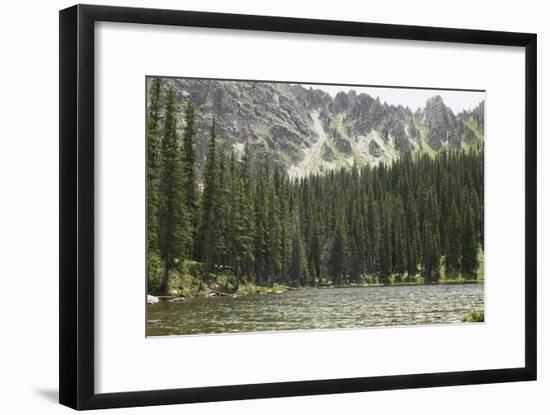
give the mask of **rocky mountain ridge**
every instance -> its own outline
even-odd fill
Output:
[[[181,107],[181,127],[183,127],[183,107],[189,99],[196,106],[197,144],[198,160],[204,160],[212,121],[215,115],[220,145],[241,154],[247,141],[256,160],[268,159],[282,166],[292,179],[313,173],[321,173],[344,166],[389,163],[408,151],[432,154],[445,149],[456,150],[482,147],[484,136],[484,102],[480,103],[475,109],[454,114],[439,95],[435,95],[428,100],[424,107],[412,112],[409,108],[383,103],[367,94],[354,91],[340,92],[333,97],[322,89],[306,88],[298,84],[175,78],[165,80],[165,86],[175,86]]]

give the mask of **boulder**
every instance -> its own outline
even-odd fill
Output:
[[[147,304],[154,304],[159,303],[159,298],[148,294],[147,297]]]

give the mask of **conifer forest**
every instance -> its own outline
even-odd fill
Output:
[[[339,93],[334,97],[325,92],[297,85],[260,85],[190,80],[188,88],[176,78],[147,78],[147,83],[146,144],[146,216],[148,293],[159,296],[187,297],[246,293],[246,286],[260,292],[262,287],[289,290],[324,287],[429,285],[456,282],[479,282],[483,280],[484,224],[484,192],[483,105],[455,114],[437,97],[431,99],[419,110],[388,104],[365,94]]]

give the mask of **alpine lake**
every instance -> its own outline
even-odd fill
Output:
[[[185,335],[271,331],[312,330],[361,328],[387,326],[427,325],[462,323],[463,315],[474,310],[484,310],[484,283],[465,284],[401,285],[391,286],[357,286],[330,288],[308,288],[264,295],[226,296],[211,298],[190,298],[180,303],[162,302],[147,306],[146,336]]]

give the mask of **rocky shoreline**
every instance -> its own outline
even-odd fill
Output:
[[[317,287],[292,287],[279,285],[272,287],[250,286],[248,290],[244,290],[239,292],[229,292],[218,290],[208,289],[203,297],[211,298],[216,297],[227,297],[234,298],[251,295],[257,295],[280,294],[292,290],[317,289],[350,288],[364,287],[403,286],[441,285],[474,284],[483,284],[485,280],[469,280],[457,281],[450,280],[431,283],[421,282],[404,282],[388,284],[374,283],[370,284],[366,283],[362,284],[334,285],[321,285]],[[179,295],[156,295],[147,294],[147,304],[153,305],[162,302],[181,303],[193,298],[202,297],[199,295],[191,296],[187,297]]]
[[[279,285],[272,287],[262,287],[258,286],[248,287],[248,290],[244,290],[235,292],[229,292],[218,290],[208,289],[202,297],[206,297],[208,298],[219,297],[225,297],[236,298],[242,296],[257,295],[280,294],[290,290],[296,290],[300,288],[297,288]],[[192,298],[200,297],[202,295],[197,295],[188,297],[175,295],[158,295],[158,296],[147,294],[147,304],[156,304],[161,302],[180,303]]]

